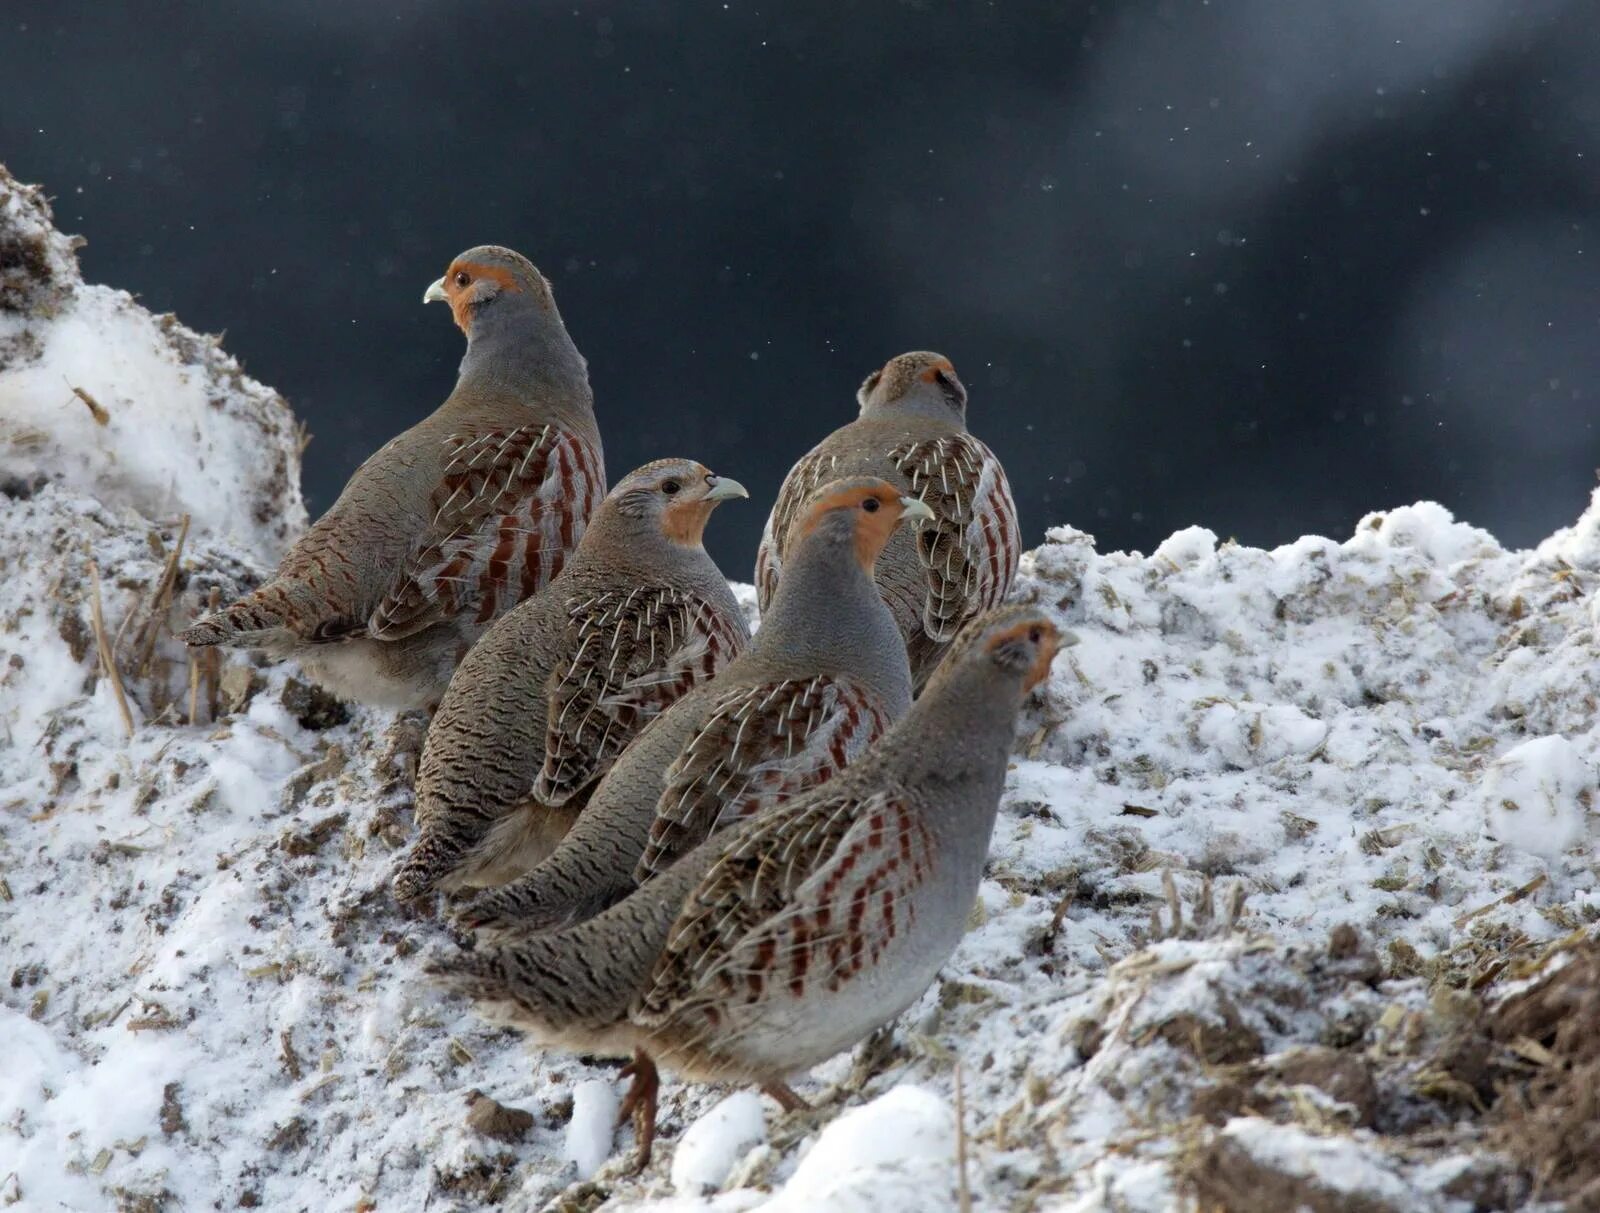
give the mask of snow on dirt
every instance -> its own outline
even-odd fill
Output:
[[[788,1114],[752,1096],[665,1081],[656,1162],[640,1177],[625,1174],[631,1130],[613,1132],[616,1065],[538,1051],[428,986],[417,963],[440,929],[393,906],[384,886],[410,828],[404,754],[417,722],[330,701],[284,665],[190,663],[171,626],[260,577],[302,521],[293,428],[275,395],[232,373],[214,345],[190,362],[125,295],[90,306],[62,239],[41,228],[42,202],[0,177],[0,242],[39,237],[31,283],[0,282],[0,341],[12,340],[0,378],[0,426],[24,419],[28,440],[0,439],[0,1057],[0,1205],[36,1210],[597,1208],[954,1210],[962,1152],[974,1207],[1144,1211],[1256,1192],[1265,1208],[1460,1210],[1525,1204],[1528,1187],[1483,1144],[1474,1120],[1493,1093],[1450,1041],[1474,994],[1527,975],[1600,920],[1595,874],[1600,501],[1534,551],[1512,551],[1430,503],[1368,515],[1345,541],[1310,536],[1269,552],[1186,529],[1148,555],[1097,551],[1091,535],[1059,527],[1025,560],[1016,596],[1046,605],[1079,637],[1026,712],[971,930],[933,988],[891,1028],[794,1082],[815,1108]],[[171,395],[177,428],[140,439],[146,386],[187,378],[199,396]],[[112,415],[103,427],[60,380],[65,372]],[[183,447],[204,451],[205,479],[197,482]]]

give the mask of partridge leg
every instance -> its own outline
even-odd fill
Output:
[[[809,1110],[812,1106],[795,1092],[786,1084],[779,1081],[762,1085],[761,1091],[776,1102],[786,1112]]]
[[[656,1125],[657,1103],[660,1082],[657,1069],[652,1059],[641,1050],[636,1050],[633,1060],[622,1067],[619,1075],[631,1078],[631,1083],[619,1110],[617,1123],[618,1127],[632,1119],[637,1141],[635,1162],[630,1174],[638,1175],[650,1164]]]

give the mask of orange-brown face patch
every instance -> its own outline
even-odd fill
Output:
[[[943,372],[953,376],[955,372],[953,365],[949,360],[941,360],[930,365],[920,372],[919,379],[930,384],[937,382],[939,373]]]
[[[701,499],[675,501],[666,506],[661,515],[661,532],[670,542],[691,547],[701,545],[703,537],[703,530],[717,502]]]
[[[810,534],[827,514],[835,510],[846,509],[853,511],[854,547],[858,562],[870,573],[876,559],[888,542],[903,513],[898,491],[884,481],[875,485],[852,487],[832,494],[815,502],[804,520],[801,532],[802,536]],[[869,497],[879,501],[879,509],[870,512],[861,507]]]
[[[991,638],[986,646],[987,651],[993,652],[1008,642],[1027,640],[1030,633],[1036,629],[1041,633],[1038,654],[1028,673],[1023,690],[1030,690],[1045,678],[1060,647],[1060,635],[1058,629],[1046,619],[1023,622],[1007,629]]]
[[[476,295],[476,283],[482,280],[494,281],[504,292],[517,293],[523,289],[509,269],[483,263],[457,260],[451,263],[444,276],[444,288],[455,322],[464,333],[468,331],[470,320],[470,306]],[[458,275],[465,273],[471,278],[464,286],[458,283]]]

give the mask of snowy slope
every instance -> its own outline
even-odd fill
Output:
[[[151,315],[125,292],[81,282],[74,254],[81,242],[55,231],[42,190],[19,184],[0,165],[0,483],[28,485],[47,479],[163,520],[189,513],[204,533],[224,537],[265,565],[307,521],[299,487],[300,434],[288,405],[277,393],[248,378],[215,338],[193,332],[170,315]]]
[[[934,988],[895,1027],[796,1084],[818,1109],[789,1117],[752,1095],[667,1083],[657,1164],[637,1180],[619,1174],[615,1068],[535,1051],[427,987],[417,961],[439,930],[394,908],[383,886],[410,824],[393,718],[312,695],[289,667],[192,667],[166,633],[210,594],[250,583],[302,521],[292,423],[277,397],[232,373],[219,349],[187,359],[127,297],[76,283],[69,250],[49,235],[45,278],[0,287],[0,334],[30,333],[29,359],[0,371],[0,427],[22,420],[38,436],[0,451],[0,865],[0,1208],[339,1209],[595,1208],[921,1210],[957,1207],[957,1153],[964,1152],[975,1207],[1161,1211],[1192,1197],[1231,1207],[1408,1210],[1514,1207],[1529,1199],[1525,1170],[1494,1153],[1494,1082],[1546,1046],[1535,1041],[1510,1061],[1469,1031],[1500,992],[1553,971],[1600,917],[1595,875],[1600,502],[1534,551],[1511,551],[1429,503],[1367,516],[1345,542],[1313,537],[1267,552],[1184,530],[1149,555],[1097,552],[1091,536],[1061,527],[1026,559],[1017,595],[1049,605],[1079,637],[1026,715],[972,930]],[[221,405],[173,403],[181,427],[148,444],[116,426],[157,425],[137,384],[203,382]],[[40,231],[40,204],[0,176],[0,243]],[[96,651],[95,578],[106,639],[132,726]],[[105,427],[59,384],[62,367],[113,415]],[[183,476],[185,433],[205,446],[205,479]],[[177,559],[179,511],[194,514]],[[531,1117],[504,1116],[477,1091]]]

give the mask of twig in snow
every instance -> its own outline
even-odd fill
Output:
[[[1485,914],[1502,905],[1515,903],[1530,895],[1547,883],[1548,878],[1546,874],[1542,873],[1531,881],[1486,904],[1455,919],[1454,926],[1459,929],[1463,927],[1469,922]]]
[[[140,676],[148,674],[156,643],[160,635],[162,614],[168,605],[175,582],[178,564],[191,521],[189,513],[181,516],[176,540],[164,566],[151,601],[141,655],[137,670]]]
[[[220,649],[213,647],[206,651],[207,661],[205,672],[209,718],[214,723],[218,718],[219,710],[220,677],[222,656]],[[212,586],[208,598],[208,613],[214,613],[220,609],[221,601],[221,591],[219,586]]]
[[[134,733],[134,723],[120,676],[117,670],[104,624],[99,576],[96,561],[90,560],[87,565],[91,583],[91,622],[103,671],[111,683],[127,735],[130,739]]]
[[[968,1146],[965,1125],[965,1113],[963,1079],[961,1063],[957,1061],[954,1070],[957,1160],[958,1166],[958,1207],[961,1213],[971,1213],[972,1205],[968,1177]]]
[[[68,385],[73,394],[88,408],[96,424],[102,427],[108,425],[110,418],[109,411],[97,401],[95,397],[84,388],[72,385],[68,380]]]
[[[198,707],[198,699],[200,683],[200,667],[196,654],[191,651],[188,656],[188,685],[189,689],[188,710],[188,721],[191,726],[197,723],[196,718]]]

